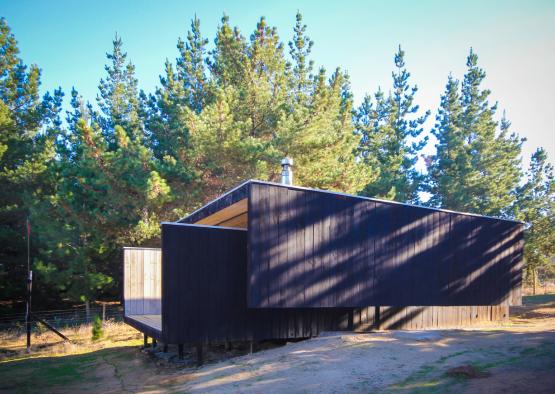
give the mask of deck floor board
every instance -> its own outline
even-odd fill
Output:
[[[126,315],[126,317],[134,320],[161,332],[162,330],[161,314],[149,314],[147,315]]]

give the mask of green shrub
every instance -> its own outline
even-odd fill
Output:
[[[35,327],[35,332],[39,335],[41,335],[48,331],[47,327],[42,323],[40,322],[36,322]]]
[[[104,333],[103,327],[103,323],[99,316],[95,316],[92,327],[92,340],[94,341],[98,340],[103,337]]]

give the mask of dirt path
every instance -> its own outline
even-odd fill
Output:
[[[328,393],[385,391],[478,392],[555,392],[555,301],[551,298],[543,299],[539,296],[536,303],[513,309],[511,322],[502,327],[486,327],[469,330],[394,332],[381,332],[366,334],[329,333],[321,337],[234,359],[205,367],[187,376],[185,382],[174,381],[172,385],[176,391],[225,393],[234,392],[273,393],[296,393],[315,392]],[[475,379],[450,378],[445,375],[448,369],[469,364],[489,377]]]
[[[435,331],[431,332],[405,332],[347,335],[332,333],[325,336],[221,363],[203,368],[190,376],[193,380],[177,387],[178,391],[197,392],[257,392],[262,393],[321,392],[334,393],[349,392],[398,391],[411,391],[421,389],[435,389],[442,392],[457,385],[461,389],[468,386],[469,392],[475,392],[480,387],[508,388],[514,394],[515,388],[506,377],[518,370],[523,381],[522,392],[530,392],[532,384],[536,393],[540,387],[555,389],[555,332],[533,332],[519,333],[507,331],[498,332],[484,331]],[[444,377],[445,372],[451,368],[469,364],[491,373],[491,377],[470,381],[461,381]],[[536,378],[540,375],[546,375],[540,382]],[[530,379],[525,379],[530,372]]]
[[[469,330],[394,332],[379,332],[363,334],[329,333],[317,338],[259,352],[252,355],[233,358],[198,369],[166,366],[139,351],[136,346],[116,347],[83,354],[4,362],[0,364],[0,392],[83,393],[115,393],[126,392],[157,393],[197,392],[208,393],[317,393],[418,392],[460,392],[477,393],[509,391],[513,393],[526,392],[555,393],[555,296],[527,299],[531,304],[512,310],[511,322],[502,327],[485,327]],[[450,377],[445,374],[450,368],[469,365],[485,377],[471,379]]]

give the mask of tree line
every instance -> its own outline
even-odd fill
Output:
[[[487,74],[478,64],[478,55],[470,50],[462,80],[449,74],[432,129],[425,129],[431,111],[424,112],[416,105],[418,88],[412,83],[401,46],[394,55],[391,87],[365,96],[361,104],[355,107],[347,72],[338,68],[330,73],[310,60],[313,43],[298,13],[291,40],[284,44],[276,30],[262,17],[248,38],[224,16],[218,26],[212,47],[201,33],[200,22],[195,16],[185,39],[178,39],[176,61],[166,60],[158,87],[151,93],[139,89],[134,67],[124,50],[121,37],[115,36],[95,102],[87,102],[74,87],[68,95],[70,110],[63,110],[64,93],[60,88],[40,96],[40,69],[35,65],[26,66],[19,56],[17,42],[5,19],[0,19],[0,295],[5,302],[24,299],[26,267],[26,219],[32,224],[31,251],[38,301],[44,305],[61,301],[76,302],[119,298],[123,245],[158,246],[161,220],[173,221],[248,178],[276,181],[280,178],[280,160],[287,155],[296,159],[296,183],[300,185],[526,221],[526,277],[533,281],[554,277],[555,180],[545,149],[539,148],[531,157],[529,169],[523,170],[521,160],[522,138],[512,131],[505,115],[497,122],[497,105],[489,102],[490,92],[481,86]],[[431,134],[437,139],[436,154],[422,154]],[[416,162],[423,157],[427,171],[417,171]]]

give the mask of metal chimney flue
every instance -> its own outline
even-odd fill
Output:
[[[281,160],[282,172],[281,183],[287,185],[293,185],[293,172],[292,168],[293,164],[293,159],[287,157]]]

